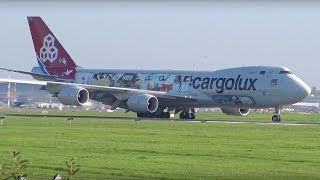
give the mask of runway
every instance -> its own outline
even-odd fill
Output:
[[[207,123],[219,123],[236,124],[253,124],[270,125],[280,125],[297,126],[319,126],[320,124],[320,123],[311,123],[293,122],[282,122],[278,123],[268,122],[250,121],[232,120],[234,121],[224,120],[199,120],[195,121],[188,121],[190,122],[197,123],[205,121]]]
[[[11,114],[4,114],[0,115],[2,117],[10,116],[19,117],[47,117],[51,118],[55,117],[62,118],[85,118],[102,119],[106,119],[104,120],[111,119],[127,120],[144,121],[177,121],[181,122],[198,123],[216,123],[237,124],[251,124],[272,125],[277,125],[298,126],[320,126],[320,121],[319,123],[315,123],[295,122],[288,122],[274,123],[270,121],[271,122],[265,122],[250,120],[203,120],[199,119],[195,120],[175,119],[176,118],[170,119],[165,119],[145,118],[125,117],[117,117],[107,116],[109,117],[101,116],[78,116],[58,115],[37,115],[31,114],[33,115],[27,114],[13,114],[9,113]]]

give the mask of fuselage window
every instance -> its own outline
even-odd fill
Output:
[[[279,75],[280,74],[294,74],[290,71],[280,71]]]

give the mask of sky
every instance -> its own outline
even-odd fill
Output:
[[[213,70],[242,66],[263,65],[284,66],[290,69],[308,84],[320,88],[320,77],[319,73],[320,61],[320,4],[315,1],[247,1],[162,1],[98,1],[66,1],[58,0],[54,2],[30,1],[5,1],[0,1],[0,67],[29,71],[37,64],[26,16],[41,16],[46,23],[79,66],[91,68],[132,69],[142,69]],[[29,78],[25,76],[10,73],[11,77],[18,78]],[[7,77],[8,73],[0,71],[0,77]]]

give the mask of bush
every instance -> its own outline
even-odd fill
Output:
[[[71,180],[72,180],[74,175],[78,172],[80,168],[79,167],[78,165],[75,165],[75,162],[73,158],[70,159],[70,160],[66,162],[66,165],[68,169],[68,178],[66,179]]]
[[[20,152],[17,152],[14,150],[11,151],[12,159],[12,164],[11,166],[12,170],[11,177],[12,177],[16,180],[18,180],[25,179],[27,176],[26,172],[25,174],[24,172],[27,167],[28,160],[26,159],[22,159]]]
[[[5,179],[4,176],[2,166],[2,164],[0,164],[0,180],[4,180]]]

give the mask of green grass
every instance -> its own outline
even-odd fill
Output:
[[[105,120],[99,119],[84,119],[76,118],[71,127],[65,118],[31,117],[13,117],[7,116],[4,121],[4,125],[0,126],[0,164],[2,163],[7,176],[10,171],[10,150],[22,151],[22,158],[27,158],[30,162],[27,169],[28,179],[50,179],[54,174],[58,173],[65,177],[67,173],[65,162],[72,157],[81,167],[74,179],[201,179],[286,179],[320,179],[320,126],[295,126],[273,125],[243,124],[197,123],[170,121],[140,121],[112,119]],[[302,117],[293,114],[292,119],[316,121],[319,115],[314,118]],[[249,119],[258,117],[263,121],[266,116],[269,120],[271,114],[253,114]],[[96,112],[72,112],[78,115],[100,114]],[[215,116],[210,115],[200,113],[199,117],[210,118]],[[108,113],[112,116],[121,114]],[[64,112],[48,112],[51,114]],[[99,115],[105,116],[106,112]],[[219,117],[220,113],[214,113]]]
[[[125,114],[124,111],[116,111],[111,113],[104,111],[88,111],[76,109],[72,110],[67,109],[62,111],[55,110],[27,109],[21,109],[1,109],[0,114],[32,114],[41,115],[43,111],[48,111],[48,115],[58,115],[81,116],[87,116],[110,117],[129,117],[136,118],[136,113],[130,112]],[[237,120],[267,122],[272,122],[271,118],[275,113],[256,113],[252,112],[246,116],[232,116],[226,115],[222,113],[206,112],[197,112],[196,115],[198,120]],[[290,122],[311,123],[320,123],[320,113],[307,113],[302,114],[296,113],[281,113],[282,122]],[[179,117],[179,114],[175,115],[175,119]]]
[[[226,115],[222,113],[218,113],[200,112],[201,113],[197,113],[197,119],[212,120],[246,120],[251,121],[268,122],[272,122],[271,117],[275,114],[273,113],[255,113],[253,112],[246,116],[232,116]],[[320,123],[320,114],[318,113],[281,113],[282,122],[291,122],[310,123]]]

